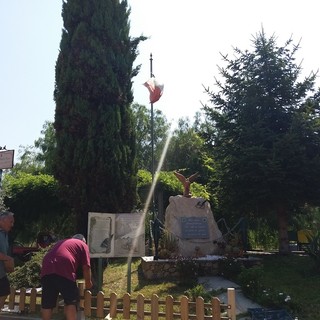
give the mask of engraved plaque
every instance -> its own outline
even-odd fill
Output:
[[[208,221],[206,217],[181,217],[180,220],[181,224],[182,236],[183,239],[205,239],[209,238],[209,232]]]

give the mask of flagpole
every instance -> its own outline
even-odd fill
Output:
[[[154,119],[153,106],[153,102],[151,102],[151,162],[152,180],[152,184],[154,181],[154,140]],[[152,53],[150,53],[150,76],[151,78],[154,77],[153,72],[153,60]],[[152,202],[153,216],[154,214],[154,210],[155,206],[154,199],[154,191],[153,193]]]
[[[153,188],[152,195],[152,208],[153,236],[155,252],[154,253],[154,260],[158,260],[158,251],[159,231],[159,227],[155,212],[155,196],[154,192],[155,188]],[[154,117],[153,102],[151,102],[151,159],[152,165],[151,163],[152,179],[152,185],[153,185],[155,177],[155,170],[154,149]],[[152,53],[150,53],[150,78],[154,78],[153,71],[153,60]]]

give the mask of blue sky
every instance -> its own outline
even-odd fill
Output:
[[[218,2],[211,0],[186,1],[182,0],[128,0],[131,10],[131,36],[145,35],[151,38],[141,44],[139,48],[140,54],[135,63],[142,65],[140,73],[134,80],[134,101],[149,106],[147,89],[142,85],[150,76],[150,53],[153,53],[153,73],[165,86],[163,96],[153,107],[163,111],[169,121],[175,124],[179,117],[192,117],[201,107],[200,101],[206,103],[207,97],[203,92],[203,85],[213,87],[214,77],[218,76],[217,65],[223,65],[219,52],[232,54],[232,47],[238,47],[243,50],[250,49],[252,36],[263,28],[268,36],[275,34],[278,38],[278,44],[282,45],[291,35],[295,42],[301,41],[296,62],[302,61],[303,71],[306,75],[313,70],[320,69],[320,52],[319,37],[320,23],[317,0],[298,1],[280,0],[261,1],[255,0],[227,0]],[[8,149],[14,149],[17,160],[19,146],[32,145],[41,134],[42,127],[46,120],[53,121],[55,108],[53,97],[55,63],[58,55],[62,24],[61,12],[62,0],[0,0],[0,37],[1,41],[0,62],[0,101],[1,109],[0,146],[6,145]]]

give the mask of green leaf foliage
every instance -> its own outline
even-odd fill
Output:
[[[226,68],[218,68],[222,79],[216,81],[218,92],[207,91],[213,106],[204,106],[208,121],[211,121],[211,136],[206,136],[207,143],[212,145],[212,155],[216,166],[215,175],[212,180],[212,187],[225,211],[234,212],[240,215],[252,213],[259,215],[277,212],[281,226],[279,230],[286,230],[288,210],[309,203],[318,203],[320,186],[320,158],[319,93],[314,94],[316,73],[301,80],[301,66],[296,64],[295,55],[299,47],[290,39],[282,46],[277,46],[275,35],[268,38],[263,30],[252,39],[253,47],[252,51],[235,48],[233,59],[223,56]],[[280,237],[285,239],[287,235],[283,234]]]
[[[53,231],[56,235],[65,234],[70,235],[70,222],[68,218],[70,217],[70,208],[61,198],[58,183],[53,176],[47,175],[34,175],[22,172],[18,172],[13,175],[6,174],[3,182],[3,188],[5,196],[4,201],[6,205],[15,215],[15,225],[11,232],[14,238],[18,237],[16,240],[23,242],[35,241],[37,234],[41,231]]]
[[[56,65],[56,80],[54,96],[56,106],[54,127],[56,131],[57,144],[54,174],[63,187],[65,195],[76,214],[78,231],[86,233],[87,215],[88,211],[105,212],[130,212],[136,202],[136,177],[137,169],[136,160],[135,129],[130,106],[133,99],[132,88],[132,77],[137,74],[139,67],[133,69],[133,63],[137,55],[137,46],[145,37],[133,38],[129,36],[130,27],[128,20],[130,12],[125,1],[100,0],[84,1],[71,0],[63,3],[62,13],[64,24],[59,54]]]
[[[309,241],[309,243],[306,247],[305,249],[308,255],[314,260],[316,269],[319,273],[320,269],[320,231],[318,230],[312,235],[310,235],[307,237]]]
[[[189,119],[180,118],[178,124],[178,128],[173,131],[168,150],[164,163],[164,167],[166,171],[177,170],[183,170],[188,175],[198,172],[199,176],[197,182],[204,184],[208,181],[208,178],[211,174],[213,162],[205,147],[205,141],[199,133],[196,127],[196,121],[192,125]]]
[[[183,195],[183,187],[181,183],[175,176],[172,172],[161,171],[155,178],[157,182],[156,183],[155,193],[160,192],[162,197],[164,201],[164,208],[168,207],[169,201],[169,196]],[[138,192],[140,200],[140,206],[141,208],[146,201],[151,188],[152,180],[152,176],[150,172],[143,170],[138,170]],[[197,197],[201,197],[209,201],[210,195],[206,189],[206,187],[196,182],[191,184],[191,192],[193,196]]]
[[[18,289],[23,288],[36,288],[41,286],[40,274],[41,272],[42,260],[44,256],[48,250],[47,249],[43,249],[33,255],[31,259],[20,266],[15,267],[15,271],[9,275],[10,285]]]
[[[317,204],[319,200],[320,182],[320,154],[319,93],[314,93],[316,74],[312,74],[301,81],[301,66],[295,63],[295,55],[299,47],[289,39],[282,47],[277,45],[275,36],[267,37],[263,30],[252,39],[253,50],[242,51],[238,48],[234,48],[234,58],[222,57],[227,66],[218,68],[222,79],[215,82],[219,91],[213,92],[207,89],[212,105],[204,107],[207,117],[207,122],[211,124],[210,136],[205,136],[208,145],[211,144],[212,152],[216,167],[215,174],[211,182],[211,188],[217,195],[221,206],[224,210],[241,216],[250,214],[261,215],[277,213],[279,226],[280,251],[288,251],[288,243],[287,228],[289,211],[308,203]]]
[[[151,109],[149,109],[145,106],[134,103],[132,106],[133,114],[134,121],[136,129],[136,137],[137,157],[137,161],[138,169],[152,171],[152,138],[153,142],[154,162],[156,168],[158,166],[158,162],[161,157],[161,153],[163,152],[164,146],[169,133],[169,125],[166,118],[163,114],[161,110],[153,109],[153,122],[151,119]]]

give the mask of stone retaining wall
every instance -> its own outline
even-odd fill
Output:
[[[164,259],[158,260],[154,260],[152,256],[145,257],[141,257],[141,265],[143,274],[146,279],[172,279],[176,278],[181,277],[179,264],[183,261],[188,265],[188,259],[180,260],[168,260]],[[203,258],[189,260],[193,265],[194,263],[200,275],[211,276],[218,275],[219,270],[219,260],[227,258],[222,255],[220,258],[212,259],[207,259]],[[261,259],[257,258],[239,258],[245,267],[250,267],[261,263]],[[192,266],[190,263],[190,268]]]
[[[153,257],[141,257],[141,263],[143,274],[146,279],[161,279],[176,278],[181,276],[179,271],[179,267],[176,266],[180,263],[178,260],[153,260]],[[200,270],[206,275],[218,275],[218,260],[190,260],[190,263],[195,263],[198,270]],[[185,259],[186,264],[189,262]]]

